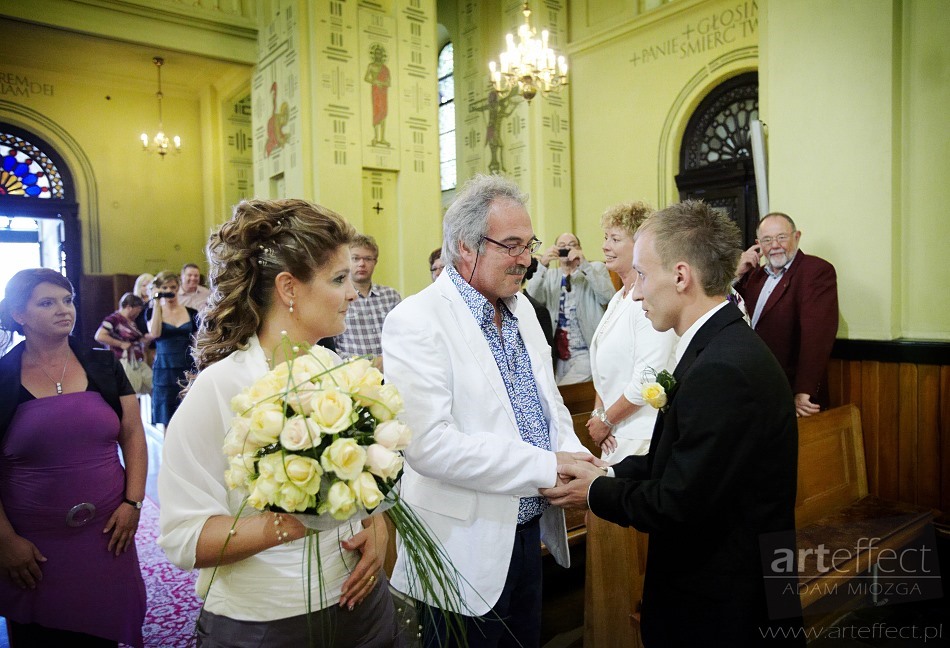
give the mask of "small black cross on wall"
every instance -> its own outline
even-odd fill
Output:
[[[371,208],[376,211],[376,212],[378,216],[380,212],[384,210],[384,208],[380,205],[378,201],[377,201],[376,205]]]

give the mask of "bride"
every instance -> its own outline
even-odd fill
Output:
[[[238,205],[232,218],[210,237],[208,251],[213,289],[196,342],[195,357],[199,373],[168,427],[159,482],[161,506],[161,535],[158,541],[172,562],[185,569],[200,568],[199,587],[206,601],[197,623],[198,645],[239,647],[312,645],[311,636],[339,648],[404,645],[395,623],[393,605],[382,564],[389,538],[381,515],[319,533],[319,559],[305,550],[305,527],[293,516],[242,508],[243,496],[227,488],[224,475],[229,465],[221,449],[232,417],[230,400],[295,351],[280,344],[282,337],[311,343],[342,333],[348,304],[357,297],[350,279],[349,243],[356,232],[336,213],[301,200],[245,201]]]

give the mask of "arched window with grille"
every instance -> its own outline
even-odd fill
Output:
[[[701,199],[727,213],[740,226],[746,247],[754,243],[756,226],[759,218],[753,162],[751,157],[750,128],[752,120],[758,119],[758,76],[756,72],[747,72],[729,79],[713,88],[700,103],[688,121],[681,143],[679,174],[675,178],[681,199]]]
[[[78,291],[81,269],[81,249],[77,213],[72,178],[63,160],[49,145],[36,135],[9,124],[0,123],[0,292],[14,273],[23,268],[42,266],[58,270],[71,280]]]
[[[453,44],[449,42],[439,52],[437,68],[439,96],[438,121],[439,127],[440,163],[441,190],[445,192],[456,188],[457,183],[455,117],[454,64]]]

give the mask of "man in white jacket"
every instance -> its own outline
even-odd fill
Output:
[[[594,460],[575,437],[571,417],[555,385],[548,347],[531,305],[519,291],[524,273],[538,245],[520,190],[511,181],[495,176],[476,176],[464,188],[445,214],[442,258],[446,269],[432,285],[401,303],[387,316],[382,337],[386,380],[398,388],[405,402],[404,419],[413,430],[413,440],[405,453],[407,464],[400,492],[429,526],[461,575],[462,600],[453,606],[464,617],[468,646],[540,645],[541,539],[561,566],[569,565],[563,510],[550,506],[538,491],[556,484],[559,461]],[[439,602],[421,592],[419,578],[400,550],[391,582],[397,589],[431,606]],[[437,610],[423,608],[424,647],[454,645]]]

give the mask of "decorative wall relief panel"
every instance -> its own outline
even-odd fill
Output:
[[[287,195],[303,195],[303,179],[301,163],[300,64],[298,59],[296,2],[292,0],[282,0],[274,3],[274,11],[269,22],[259,32],[259,62],[252,81],[255,185],[256,193],[261,196],[280,197]],[[277,194],[278,190],[290,194]]]
[[[384,284],[393,285],[399,275],[401,240],[400,229],[399,206],[397,191],[397,172],[364,169],[362,173],[363,207],[363,223],[362,232],[375,237],[381,244],[375,278]]]
[[[457,160],[459,185],[476,174],[488,172],[489,163],[488,136],[495,138],[495,147],[499,146],[502,141],[500,126],[504,119],[497,116],[493,119],[487,104],[489,89],[487,66],[488,55],[482,45],[484,33],[484,11],[479,12],[479,0],[460,0],[458,16],[460,37],[455,49],[455,68],[457,131]],[[494,164],[501,170],[501,161]]]
[[[325,0],[316,12],[314,42],[318,48],[315,64],[316,70],[314,75],[318,85],[314,107],[315,133],[321,166],[342,167],[349,165],[358,165],[359,140],[361,133],[359,121],[359,63],[357,29],[357,4],[340,0]]]
[[[429,0],[408,0],[399,7],[397,15],[399,96],[400,112],[402,119],[401,149],[402,155],[402,170],[418,174],[439,172],[437,107],[438,101],[437,86],[432,82],[436,75],[437,54],[432,36],[435,31],[435,4]]]
[[[224,167],[225,205],[230,207],[244,199],[254,195],[252,106],[251,95],[242,93],[223,104],[224,116],[224,130],[226,146],[226,159]]]
[[[400,130],[400,103],[398,99],[401,87],[399,69],[402,63],[397,54],[396,21],[389,11],[382,11],[383,7],[373,8],[377,3],[367,3],[359,7],[359,59],[362,72],[360,87],[362,138],[361,142],[363,166],[399,170]]]

